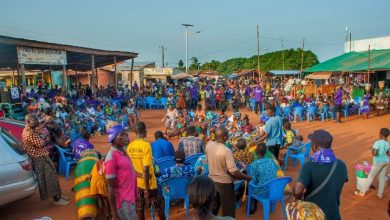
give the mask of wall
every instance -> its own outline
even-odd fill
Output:
[[[390,49],[390,36],[385,36],[383,37],[382,37],[366,39],[352,41],[351,44],[352,51],[360,52],[365,51],[367,51],[370,44],[370,49],[373,50]],[[345,53],[350,52],[350,43],[348,40],[344,45],[344,51]]]

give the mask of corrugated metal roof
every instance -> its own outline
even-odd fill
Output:
[[[360,71],[364,71],[368,70],[368,51],[363,52],[349,52],[328,60],[319,64],[313,66],[305,70],[306,73],[311,72],[337,72]],[[390,69],[390,49],[385,50],[370,50],[370,70],[385,70]]]
[[[300,71],[298,70],[271,70],[268,72],[274,75],[296,75],[300,74]]]

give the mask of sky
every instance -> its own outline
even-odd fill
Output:
[[[311,50],[318,55],[319,60],[323,61],[343,53],[343,46],[346,36],[346,26],[352,34],[352,40],[390,35],[390,0],[293,0],[139,0],[0,0],[0,35],[12,36],[102,49],[131,51],[139,53],[138,61],[155,61],[157,65],[161,65],[161,45],[165,48],[165,63],[175,67],[180,59],[185,60],[185,47],[184,28],[181,24],[186,23],[195,25],[188,30],[192,33],[201,32],[189,35],[189,57],[197,57],[201,63],[213,60],[221,61],[235,57],[249,57],[257,54],[256,26],[259,25],[260,33],[260,48],[261,54],[282,49],[302,47],[303,37],[305,41],[305,50]],[[283,48],[281,41],[283,37]]]

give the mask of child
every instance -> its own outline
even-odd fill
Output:
[[[195,113],[195,121],[201,122],[204,121],[206,116],[205,117],[205,113],[203,109],[202,110],[202,105],[200,104],[198,104],[197,109]]]
[[[387,139],[390,133],[388,128],[381,128],[379,134],[379,138],[370,149],[373,157],[373,164],[371,170],[363,187],[362,191],[358,190],[355,191],[354,194],[360,196],[364,196],[368,190],[372,183],[376,175],[378,175],[379,185],[377,196],[381,200],[383,196],[386,179],[387,168],[389,161],[390,149],[390,145]]]
[[[249,119],[247,115],[245,115],[244,120],[243,118],[244,122],[243,130],[244,134],[250,134],[253,130],[253,126],[249,121]]]
[[[280,149],[279,156],[278,160],[281,165],[284,164],[284,158],[287,152],[287,149],[290,147],[300,147],[303,143],[303,138],[301,135],[295,136],[295,132],[292,130],[290,122],[287,121],[283,123],[283,128],[285,135],[285,140],[284,144]],[[290,150],[292,154],[296,154],[300,152],[300,150],[294,150],[292,149]]]
[[[247,147],[245,139],[240,138],[237,142],[236,147],[236,149],[233,154],[234,159],[236,162],[239,161],[243,162],[246,165],[251,164],[254,160],[254,154],[246,150],[246,146]]]

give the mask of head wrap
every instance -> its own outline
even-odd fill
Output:
[[[123,131],[123,126],[121,125],[116,125],[108,129],[107,133],[108,135],[108,142],[110,143],[114,142],[113,141],[118,135],[120,133]]]

